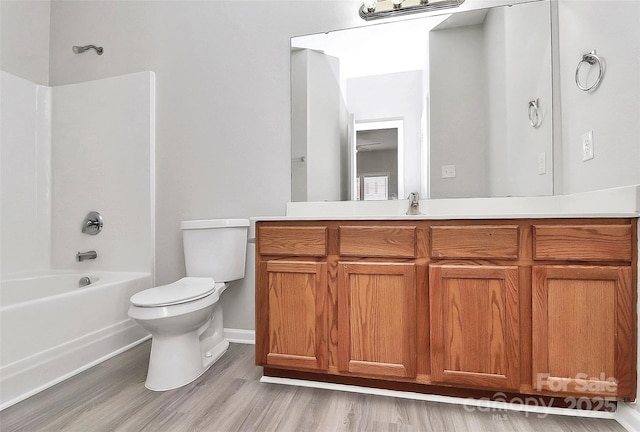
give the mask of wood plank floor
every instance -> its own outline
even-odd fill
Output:
[[[0,429],[4,432],[72,431],[83,432],[120,431],[132,432],[145,431],[161,432],[200,431],[224,432],[229,431],[431,431],[445,432],[558,431],[625,431],[616,421],[530,414],[509,411],[487,412],[472,411],[462,406],[369,395],[260,383],[261,368],[254,366],[254,346],[231,344],[229,351],[206,373],[196,381],[179,389],[165,392],[151,392],[144,387],[150,343],[147,342],[5,410],[0,413]]]

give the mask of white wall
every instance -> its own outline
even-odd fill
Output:
[[[563,193],[568,194],[640,183],[640,55],[640,2],[620,0],[602,1],[589,1],[561,0],[558,9],[560,25],[560,85],[562,109],[562,159]],[[574,80],[576,67],[582,56],[595,48],[606,64],[605,74],[601,84],[595,91],[588,93],[578,90]],[[595,159],[583,162],[581,135],[593,129]]]
[[[487,80],[487,102],[486,113],[491,120],[487,121],[486,134],[487,152],[485,156],[487,165],[487,188],[489,196],[508,196],[510,193],[508,165],[507,110],[507,71],[506,62],[507,62],[505,33],[506,29],[505,16],[507,8],[497,8],[488,12],[484,24],[484,39],[483,50],[486,61],[484,65],[484,73]]]
[[[404,185],[405,195],[413,191],[420,192],[421,168],[421,122],[423,107],[422,97],[423,77],[422,70],[412,71],[347,79],[347,109],[354,115],[355,121],[397,120],[402,119],[404,123],[404,167]],[[397,197],[402,200],[407,197]]]
[[[307,134],[309,117],[308,112],[308,94],[307,90],[308,78],[308,50],[304,49],[298,49],[291,52],[291,119],[292,124],[291,137],[291,201],[302,202],[307,201],[307,152]]]
[[[344,111],[344,104],[340,88],[339,59],[313,50],[304,49],[292,53],[292,122],[295,126],[292,131],[292,174],[292,201],[340,201],[342,192],[341,179],[342,148],[345,147],[342,116]],[[298,157],[304,157],[305,161],[300,161]]]
[[[0,68],[4,71],[41,85],[49,85],[49,51],[50,29],[50,12],[51,4],[50,0],[9,1],[3,0],[0,4]]]
[[[50,136],[51,108],[51,89],[31,82],[2,71],[0,75],[0,125],[0,149],[1,153],[0,182],[2,202],[0,204],[0,243],[1,247],[0,270],[3,278],[13,274],[50,269],[51,174],[50,170],[51,154]]]
[[[154,88],[153,74],[146,72],[85,83],[54,87],[40,86],[2,71],[1,185],[2,191],[1,213],[2,277],[47,270],[94,269],[120,271],[153,271],[153,227],[154,192],[153,188]],[[89,210],[100,210],[105,220],[104,231],[95,237],[80,233],[83,220]],[[97,250],[99,259],[78,263],[75,259],[77,251]]]
[[[52,177],[53,181],[52,200],[52,267],[58,269],[95,269],[115,271],[151,271],[153,267],[153,231],[152,216],[154,207],[153,173],[155,104],[154,77],[151,72],[133,74],[83,83],[53,87],[52,132]],[[85,214],[93,210],[99,211],[104,219],[104,229],[97,235],[88,235],[80,232]],[[76,263],[76,252],[97,250],[98,259]]]
[[[99,1],[83,2],[59,0],[51,4],[51,84],[58,85],[146,70],[155,71],[157,84],[156,199],[157,283],[169,283],[185,275],[180,227],[180,220],[223,217],[243,217],[284,214],[286,202],[290,201],[290,114],[289,49],[292,36],[363,25],[357,14],[360,1],[167,1],[127,2]],[[222,297],[226,327],[254,329],[254,247],[250,244],[246,279],[233,284]],[[90,52],[80,55],[71,53],[71,45],[93,43],[104,47],[104,56]]]
[[[307,136],[308,149],[307,170],[308,177],[307,192],[309,201],[335,201],[341,199],[341,178],[340,174],[342,141],[341,119],[343,99],[341,95],[339,73],[340,66],[337,58],[313,51],[308,51],[308,111],[309,119],[314,119],[308,123]]]

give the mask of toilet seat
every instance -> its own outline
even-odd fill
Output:
[[[176,305],[195,301],[211,295],[216,289],[216,284],[213,278],[197,277],[186,277],[172,283],[144,290],[133,295],[130,300],[132,305],[136,306],[149,308]]]

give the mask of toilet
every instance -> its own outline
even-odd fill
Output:
[[[187,276],[173,283],[148,289],[135,294],[130,299],[129,317],[152,335],[152,343],[147,377],[145,385],[148,389],[156,391],[170,390],[188,384],[200,376],[226,352],[229,342],[223,337],[223,318],[220,297],[231,281],[243,278],[245,274],[246,248],[249,219],[214,219],[206,220],[182,221],[181,226]]]

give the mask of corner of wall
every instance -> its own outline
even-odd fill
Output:
[[[50,65],[50,42],[51,0],[43,1],[0,1],[0,63],[5,71],[40,85],[49,85],[50,79],[49,73]],[[25,45],[23,41],[28,41],[28,50],[25,50]]]

